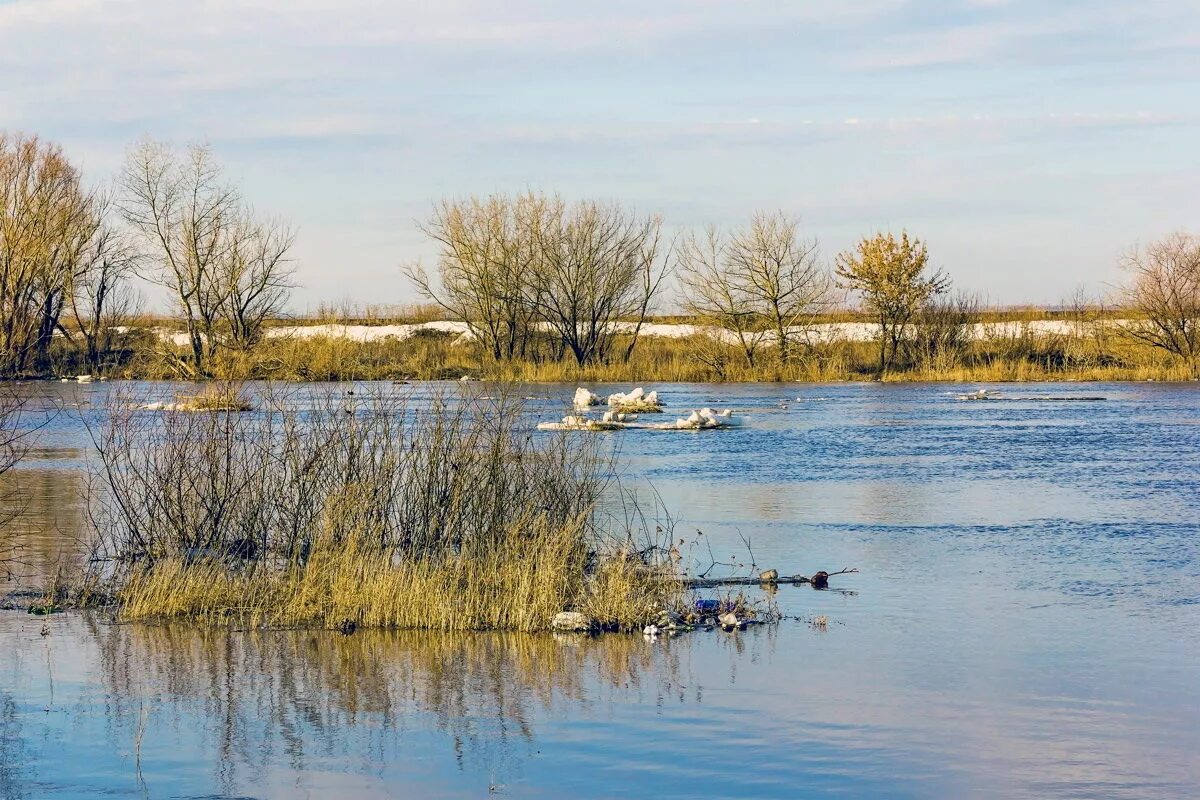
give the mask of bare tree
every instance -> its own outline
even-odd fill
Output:
[[[442,246],[438,264],[438,286],[420,264],[408,268],[407,274],[423,294],[463,321],[497,360],[526,357],[540,326],[557,339],[555,356],[561,358],[569,351],[579,364],[608,360],[615,337],[623,331],[619,323],[629,323],[630,340],[623,357],[631,355],[642,326],[665,277],[666,267],[658,258],[660,221],[654,217],[641,218],[616,206],[592,201],[569,205],[558,197],[529,193],[514,198],[502,196],[440,203],[424,230]]]
[[[618,205],[588,200],[568,206],[556,199],[550,202],[537,233],[538,256],[534,263],[534,277],[527,289],[530,303],[538,315],[557,336],[579,365],[607,361],[621,322],[632,322],[634,341],[665,278],[667,266],[659,257],[661,220],[656,216],[640,217]],[[632,353],[632,346],[625,350],[626,359]]]
[[[720,341],[736,340],[748,367],[755,367],[758,349],[768,333],[759,324],[754,302],[727,255],[727,245],[717,228],[708,227],[702,237],[690,232],[677,242],[674,256],[680,276],[683,308],[703,323],[718,328]],[[715,368],[723,362],[720,348],[713,349],[710,342],[703,341],[701,359]]]
[[[235,342],[242,346],[257,339],[264,317],[282,307],[291,285],[287,254],[292,242],[291,234],[276,224],[259,224],[243,203],[237,190],[226,182],[208,147],[192,146],[182,158],[164,144],[147,141],[130,152],[119,182],[123,191],[121,209],[127,222],[138,232],[151,256],[148,277],[171,291],[177,311],[184,323],[191,351],[190,371],[196,376],[206,375],[206,363],[223,343]]]
[[[468,325],[472,333],[497,360],[525,357],[528,352],[535,328],[536,312],[528,301],[528,286],[539,251],[540,227],[551,201],[530,194],[517,197],[493,196],[483,200],[473,197],[463,200],[443,201],[435,207],[432,217],[422,230],[441,246],[437,267],[439,288],[420,264],[410,266],[405,271],[422,294]]]
[[[98,224],[81,256],[67,300],[73,326],[59,325],[59,329],[67,339],[73,341],[76,334],[82,339],[85,361],[92,372],[99,371],[104,353],[111,348],[115,333],[137,312],[140,300],[138,293],[131,283],[137,264],[137,255],[126,235],[112,221],[110,211],[110,197],[98,193],[95,199]]]
[[[0,135],[0,376],[27,371],[32,356],[38,370],[47,368],[50,343],[70,294],[83,252],[99,224],[93,197],[83,189],[79,174],[58,147],[35,137]]]
[[[1200,372],[1200,239],[1186,232],[1177,232],[1128,255],[1124,265],[1133,278],[1125,290],[1125,301],[1141,315],[1125,328],[1134,338],[1175,355],[1186,363],[1194,374]]]
[[[781,364],[789,361],[797,327],[804,327],[822,307],[829,291],[829,277],[820,265],[817,240],[801,237],[798,221],[778,212],[773,214],[757,213],[748,227],[724,237],[714,229],[709,229],[702,240],[687,236],[676,254],[683,275],[684,305],[689,311],[716,324],[738,340],[750,366],[754,365],[754,357],[758,344],[768,335],[773,336]]]
[[[257,223],[243,218],[232,240],[220,279],[226,288],[226,296],[221,308],[231,347],[246,351],[260,341],[265,321],[283,311],[290,290],[293,286],[291,270],[287,267],[288,255],[294,242],[294,235],[288,227],[278,222]]]
[[[842,253],[838,258],[836,272],[842,286],[859,294],[866,308],[874,317],[880,329],[879,376],[883,375],[894,362],[909,325],[932,298],[947,291],[950,281],[940,270],[927,275],[928,253],[925,243],[915,238],[910,239],[905,230],[898,239],[891,234],[878,234],[860,241],[855,250]]]

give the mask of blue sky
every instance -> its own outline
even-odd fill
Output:
[[[384,303],[415,299],[399,267],[434,254],[415,226],[439,197],[534,188],[622,201],[663,215],[670,228],[740,224],[757,209],[781,209],[799,216],[830,259],[864,233],[904,227],[929,241],[932,259],[961,285],[997,303],[1058,302],[1082,285],[1095,294],[1119,280],[1118,259],[1133,244],[1185,227],[1200,233],[1200,8],[1194,0],[1091,0],[1087,2],[868,0],[853,3],[668,1],[549,2],[461,0],[415,3],[350,0],[0,0],[0,128],[35,132],[62,142],[95,181],[114,173],[130,143],[145,136],[179,142],[208,140],[259,211],[289,219],[299,231],[297,309],[331,298]]]

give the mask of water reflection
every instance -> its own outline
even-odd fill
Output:
[[[40,587],[61,568],[71,573],[81,568],[86,547],[85,505],[83,499],[86,477],[78,468],[39,468],[36,461],[40,451],[35,451],[32,458],[17,469],[0,476],[0,520],[4,523],[0,536],[0,592],[24,586]]]
[[[1116,695],[1099,667],[1074,675],[1058,671],[1038,630],[1027,647],[988,645],[989,634],[963,631],[968,650],[942,653],[943,642],[880,625],[864,627],[838,619],[825,630],[795,623],[727,635],[715,632],[653,643],[635,635],[586,638],[517,635],[360,632],[350,637],[312,631],[224,632],[181,626],[114,625],[99,616],[55,617],[43,638],[38,620],[9,612],[0,615],[0,637],[19,646],[0,653],[0,797],[160,796],[289,797],[481,796],[494,787],[511,796],[780,797],[803,785],[807,796],[1185,796],[1198,787],[1195,759],[1200,732],[1161,695],[1161,686],[1178,686],[1194,664],[1154,665],[1153,680]],[[1195,703],[1200,687],[1174,696],[1174,701]],[[1186,656],[1192,649],[1167,646],[1168,655]],[[1137,662],[1117,656],[1124,669]]]

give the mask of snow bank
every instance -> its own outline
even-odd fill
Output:
[[[435,331],[458,336],[460,340],[470,339],[469,327],[465,322],[453,321],[435,321],[423,323],[384,325],[357,325],[327,324],[286,326],[267,328],[264,333],[267,338],[310,338],[317,337],[342,338],[360,342],[382,341],[389,338],[403,340],[412,337],[422,331]]]
[[[304,338],[319,337],[342,338],[358,342],[370,342],[391,339],[404,340],[425,331],[435,331],[456,335],[455,344],[469,341],[473,338],[468,325],[460,321],[443,320],[422,323],[384,325],[312,324],[270,327],[263,331],[266,338]],[[1079,324],[1068,320],[1041,319],[1028,321],[1015,320],[977,323],[968,327],[968,336],[976,341],[1024,336],[1080,336]],[[866,342],[875,340],[879,334],[878,325],[869,321],[818,323],[787,328],[789,335],[800,341],[815,344],[843,341]],[[740,343],[734,332],[711,326],[676,323],[647,323],[641,326],[639,333],[641,337],[675,339],[701,335],[711,337],[731,345]],[[161,340],[186,347],[190,341],[186,333],[157,328],[152,331]],[[633,334],[637,323],[618,321],[609,325],[613,333]],[[1134,320],[1116,319],[1107,322],[1115,328],[1128,328],[1136,324]],[[761,336],[764,346],[775,346],[774,336],[764,331]],[[112,329],[120,334],[135,330],[126,325]],[[550,331],[549,327],[543,324],[538,329]]]

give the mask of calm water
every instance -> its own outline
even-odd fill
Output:
[[[1183,797],[1200,795],[1200,391],[1195,385],[1002,385],[1006,402],[956,402],[960,386],[659,385],[672,409],[718,404],[745,412],[746,428],[702,433],[625,431],[614,434],[628,486],[653,484],[677,519],[680,538],[711,542],[717,559],[745,554],[738,535],[748,537],[758,565],[789,573],[857,566],[862,573],[833,579],[836,592],[783,586],[776,595],[787,621],[734,634],[701,631],[675,639],[390,633],[263,632],[221,633],[180,626],[114,625],[101,616],[63,615],[47,619],[0,611],[0,797],[356,797],[503,796]],[[81,527],[86,428],[109,385],[82,386],[28,386],[74,408],[50,421],[30,458],[0,486],[23,503],[21,575],[37,577],[74,558]],[[562,416],[574,387],[530,387],[530,422]],[[169,397],[171,387],[146,385],[136,390]],[[829,617],[825,630],[809,624],[815,614]],[[703,543],[688,558],[710,560]]]

